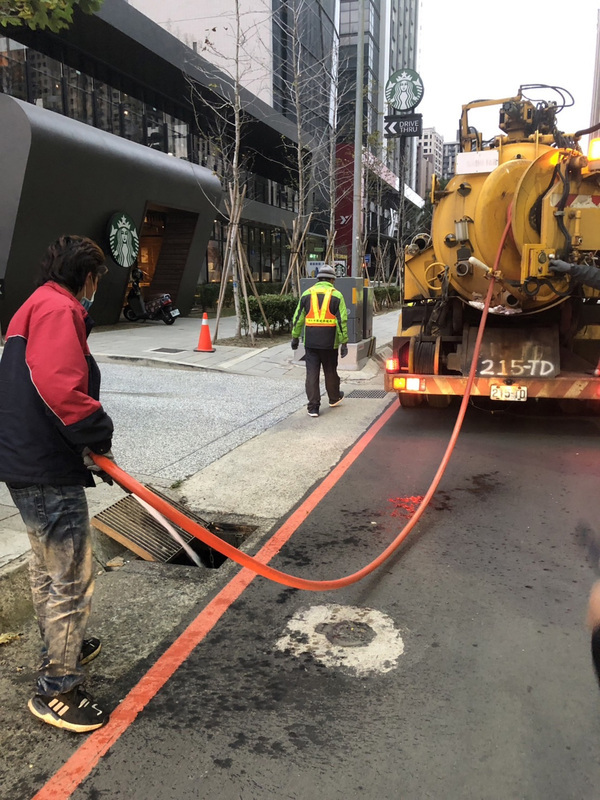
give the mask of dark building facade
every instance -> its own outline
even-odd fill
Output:
[[[106,0],[100,12],[90,17],[76,12],[73,27],[59,34],[16,28],[0,39],[0,166],[5,182],[0,198],[0,278],[4,279],[3,324],[32,285],[30,275],[50,240],[65,232],[94,236],[107,250],[106,223],[109,215],[120,210],[132,217],[140,239],[139,265],[147,273],[151,291],[170,291],[184,314],[189,310],[197,282],[220,281],[226,220],[218,208],[221,195],[218,176],[223,174],[224,138],[215,139],[216,120],[232,101],[233,89],[224,74],[122,0]],[[244,117],[243,160],[247,202],[242,219],[242,234],[255,280],[283,280],[287,269],[286,231],[294,219],[298,201],[290,180],[290,151],[295,139],[294,125],[249,93],[242,90]],[[126,292],[128,272],[115,262],[94,309],[98,323],[116,322]]]

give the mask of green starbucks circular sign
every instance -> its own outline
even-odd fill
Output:
[[[136,261],[140,249],[139,237],[133,219],[127,214],[123,212],[117,212],[111,218],[109,222],[109,245],[112,258],[121,266],[125,268],[130,268]]]
[[[409,69],[403,69],[393,73],[388,80],[385,87],[385,95],[388,102],[392,107],[400,111],[409,111],[415,108],[419,103],[423,97],[424,89],[422,81],[419,75],[416,71]]]

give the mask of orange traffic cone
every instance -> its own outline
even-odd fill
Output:
[[[198,345],[194,352],[216,352],[212,345],[207,313],[204,311]]]

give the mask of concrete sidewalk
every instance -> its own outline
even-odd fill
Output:
[[[302,375],[303,363],[294,362],[290,343],[291,337],[281,344],[267,346],[261,342],[255,347],[243,347],[219,344],[220,340],[227,341],[235,336],[235,317],[223,317],[219,322],[218,339],[215,343],[215,319],[209,319],[209,327],[215,352],[194,352],[199,342],[202,319],[197,317],[178,318],[173,325],[167,326],[160,321],[122,324],[92,332],[89,341],[91,351],[99,362],[107,360],[126,360],[153,365],[205,369],[244,375],[265,376],[272,378],[298,377]],[[398,310],[374,316],[373,329],[377,350],[390,343],[398,324]],[[356,379],[363,380],[369,372],[368,365],[356,372]],[[345,381],[349,377],[351,370],[344,370],[342,361],[338,370]]]
[[[221,345],[213,340],[214,353],[196,353],[202,320],[191,317],[178,319],[174,325],[168,327],[161,322],[127,323],[93,331],[89,339],[90,349],[99,362],[119,362],[168,368],[211,370],[232,374],[303,381],[304,362],[294,362],[289,340],[275,346],[240,347]],[[0,621],[14,617],[14,607],[9,612],[5,595],[15,596],[14,583],[19,583],[18,592],[25,598],[29,592],[24,568],[29,550],[29,541],[22,522],[5,485],[0,483]],[[373,333],[376,338],[376,353],[360,371],[346,371],[340,368],[342,383],[364,385],[370,381],[380,387],[381,360],[396,330],[398,314],[397,310],[374,317]],[[118,487],[101,484],[87,493],[91,516],[97,514],[121,498],[124,492]],[[202,471],[203,480],[188,494],[199,495],[206,510],[210,510],[206,490],[213,472],[219,476],[218,463],[209,474]],[[219,323],[219,337],[224,340],[233,337],[235,332],[235,318],[225,317]],[[346,416],[347,431],[341,432],[341,453],[353,435],[353,422]],[[209,328],[214,338],[215,321],[209,319]],[[256,463],[262,459],[255,454],[253,472],[257,471]],[[367,423],[364,418],[356,418],[359,427]],[[331,463],[335,463],[336,455],[331,453]],[[228,470],[235,471],[235,466],[226,465]],[[11,592],[4,591],[10,584]],[[213,497],[218,494],[213,487]],[[257,442],[252,448],[261,447]],[[23,612],[30,613],[29,607]]]

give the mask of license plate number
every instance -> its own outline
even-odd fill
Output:
[[[170,311],[172,317],[176,317],[180,315],[180,313],[178,309],[172,309],[171,312]]]
[[[492,384],[490,387],[490,399],[504,401],[527,401],[527,386],[511,385],[502,385]]]

